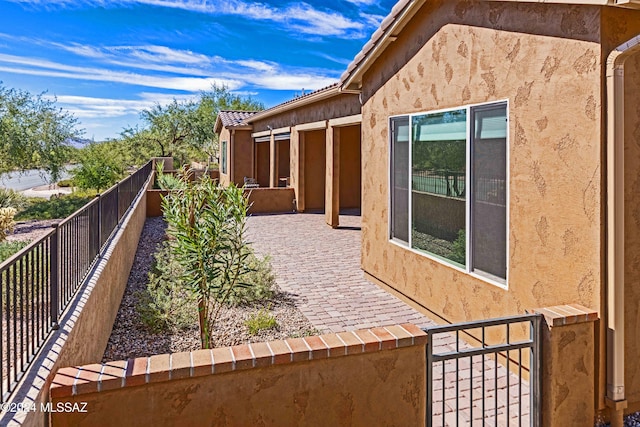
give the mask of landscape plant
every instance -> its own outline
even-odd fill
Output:
[[[4,262],[8,258],[26,246],[31,242],[28,241],[5,241],[0,243],[0,263]]]
[[[8,234],[12,232],[15,224],[14,219],[16,213],[16,209],[12,207],[2,207],[0,210],[0,242],[3,242],[6,238]]]
[[[233,185],[222,187],[205,175],[198,183],[192,183],[183,175],[186,188],[171,193],[163,199],[164,216],[168,225],[169,244],[172,251],[172,255],[183,268],[181,279],[186,287],[193,293],[197,302],[201,344],[202,348],[212,348],[212,331],[221,309],[237,287],[248,286],[240,278],[249,271],[248,258],[250,253],[247,249],[248,244],[245,237],[246,217],[249,204],[241,189]]]
[[[181,175],[177,176],[172,174],[166,174],[163,172],[164,168],[164,163],[159,161],[156,165],[156,170],[155,179],[157,187],[162,190],[186,189],[186,184],[185,180],[181,179],[180,176],[185,175],[187,171],[183,170],[179,171]]]
[[[142,321],[148,329],[154,332],[160,332],[172,329],[187,329],[194,324],[196,313],[194,305],[194,294],[186,288],[182,279],[184,272],[181,264],[172,256],[169,242],[163,242],[161,248],[156,252],[154,265],[149,275],[149,280],[145,290],[138,293],[138,303],[136,307]]]
[[[83,206],[95,197],[95,194],[79,191],[74,193],[65,195],[53,196],[49,199],[35,197],[26,199],[24,207],[18,210],[16,216],[16,220],[32,220],[34,219],[41,220],[65,218]]]
[[[249,335],[256,335],[261,331],[275,328],[279,327],[277,321],[274,315],[270,313],[268,309],[263,308],[249,316],[249,318],[244,322],[248,329]]]
[[[73,170],[73,180],[75,185],[81,189],[87,190],[93,189],[97,192],[109,188],[119,180],[123,175],[124,170],[119,160],[111,152],[109,144],[105,144],[91,143],[83,148],[78,154],[80,163],[78,167]]]

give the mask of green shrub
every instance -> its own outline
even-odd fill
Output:
[[[149,282],[145,291],[138,293],[138,303],[136,308],[142,322],[153,332],[160,332],[172,329],[186,329],[196,324],[197,320],[197,314],[194,309],[195,305],[195,298],[185,287],[180,277],[183,273],[182,266],[172,258],[169,245],[165,242],[155,256],[155,266],[149,274]]]
[[[0,188],[0,208],[14,208],[18,210],[22,208],[26,203],[26,198],[21,194],[15,191],[10,189]]]
[[[7,259],[29,244],[29,241],[5,241],[0,243],[0,263],[4,262]]]
[[[92,193],[82,192],[78,192],[67,195],[53,196],[49,200],[42,198],[28,198],[24,208],[18,211],[16,216],[16,220],[26,220],[37,219],[39,220],[65,218],[92,200],[94,196],[89,195]]]
[[[186,186],[183,180],[171,174],[160,174],[162,175],[157,175],[156,179],[156,183],[158,187],[162,190],[167,190],[184,189]]]
[[[454,241],[450,258],[453,261],[464,265],[466,262],[466,240],[465,229],[459,230],[457,239]]]
[[[58,187],[63,188],[73,187],[73,180],[69,179],[65,179],[67,180],[62,180],[57,183]]]
[[[227,301],[228,304],[234,306],[253,303],[259,301],[266,301],[273,297],[275,290],[276,278],[271,265],[269,256],[261,257],[256,256],[251,249],[247,261],[249,271],[245,273],[240,277],[240,281],[248,286],[234,288]]]
[[[6,239],[8,233],[11,233],[15,224],[14,219],[16,213],[16,209],[12,207],[4,207],[0,209],[0,243]]]
[[[261,309],[258,311],[250,315],[249,319],[245,321],[245,326],[247,326],[250,335],[256,335],[261,331],[270,329],[277,328],[278,324],[274,315],[270,314],[267,309]]]

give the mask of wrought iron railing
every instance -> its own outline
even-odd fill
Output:
[[[540,335],[541,319],[540,314],[532,314],[425,328],[428,337],[427,352],[427,403],[426,426],[432,426],[512,425],[540,427],[541,355]],[[514,327],[527,330],[529,338],[516,341],[512,340]],[[434,336],[448,334],[449,341],[442,347],[434,349]],[[479,341],[479,347],[472,347],[460,342],[461,333]],[[505,365],[499,364],[500,359]]]
[[[53,226],[50,231],[15,254],[0,265],[0,324],[1,328],[0,353],[0,403],[5,402],[52,331],[58,328],[58,319],[70,303],[98,258],[105,245],[116,230],[137,197],[144,189],[153,169],[151,161],[109,189],[64,220]]]

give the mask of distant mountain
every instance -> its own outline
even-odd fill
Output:
[[[70,138],[65,141],[74,148],[81,148],[90,143],[94,141],[89,139],[79,138]]]

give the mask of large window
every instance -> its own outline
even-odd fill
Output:
[[[228,149],[227,147],[228,145],[226,139],[221,142],[220,165],[220,167],[221,173],[225,174],[229,173],[227,172],[228,152],[227,154]]]
[[[441,112],[419,114],[391,118],[391,236],[392,240],[464,269],[503,283],[506,279],[506,203],[507,103],[502,103],[468,107]]]

